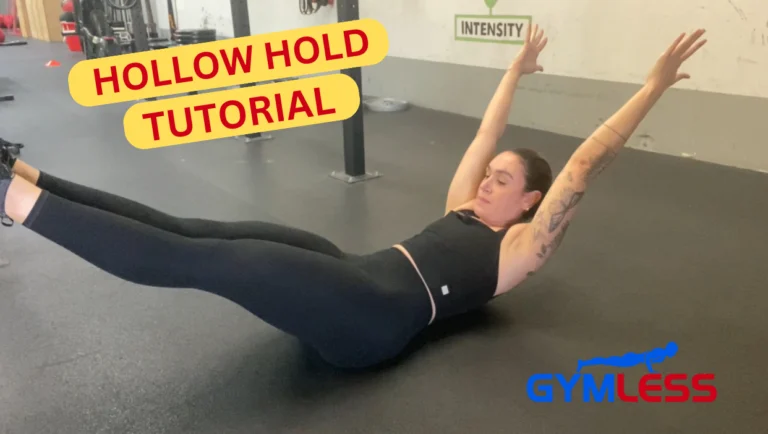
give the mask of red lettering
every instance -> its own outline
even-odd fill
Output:
[[[131,62],[123,71],[123,80],[128,88],[132,90],[140,90],[144,88],[147,84],[149,79],[148,72],[144,65],[136,62]],[[131,69],[138,69],[141,75],[141,79],[139,84],[133,84],[130,79],[130,73]]]
[[[106,77],[101,77],[101,73],[99,69],[94,69],[94,77],[98,95],[103,95],[103,91],[102,84],[106,82],[112,82],[113,88],[114,93],[119,93],[119,88],[117,78],[117,70],[116,66],[110,67],[111,75]]]
[[[278,121],[282,122],[283,120],[284,122],[284,114],[282,100],[282,95],[280,94],[275,94],[276,112],[277,110],[278,116]]]
[[[174,56],[172,59],[174,74],[175,82],[177,83],[181,83],[190,82],[194,79],[190,76],[186,77],[182,77],[181,75],[179,61],[178,57]]]
[[[213,103],[209,104],[195,106],[194,109],[196,111],[202,111],[204,120],[205,127],[205,131],[209,133],[212,131],[211,127],[209,111],[217,106]]]
[[[317,42],[314,38],[308,37],[299,38],[294,47],[295,56],[301,63],[305,64],[309,64],[313,63],[318,59],[319,55],[319,46]],[[312,54],[310,58],[303,57],[301,50],[301,45],[305,42],[310,42],[312,49]]]
[[[231,129],[235,129],[239,128],[244,124],[245,120],[245,109],[242,104],[238,101],[234,100],[230,100],[225,102],[222,106],[220,110],[220,118],[222,123],[226,128]],[[233,123],[229,122],[226,115],[226,110],[231,106],[235,106],[239,113],[239,117],[237,121]]]
[[[661,385],[649,384],[652,381],[657,381],[662,379],[662,374],[645,374],[641,379],[639,386],[639,393],[643,400],[647,402],[661,402],[661,396],[650,395],[648,392],[655,391],[661,391],[662,389]]]
[[[314,89],[314,92],[317,105],[318,113],[318,115],[327,115],[336,113],[336,109],[334,108],[327,109],[327,110],[323,108],[321,93],[321,91],[319,87],[318,87]]]
[[[681,384],[674,384],[673,381],[680,380],[687,380],[687,374],[670,374],[664,377],[665,388],[669,391],[674,392],[676,391],[682,393],[679,395],[668,395],[664,398],[666,402],[685,402],[689,399],[690,393],[687,385]]]
[[[217,57],[213,53],[209,52],[201,52],[195,57],[194,62],[194,66],[195,74],[199,77],[203,79],[209,79],[215,77],[218,72],[219,66]],[[212,72],[208,74],[203,73],[200,67],[200,60],[205,57],[210,58],[212,63]]]
[[[617,393],[620,399],[625,402],[638,402],[638,397],[636,396],[627,395],[625,391],[625,387],[624,374],[620,372],[617,376]]]
[[[236,67],[235,62],[239,63],[244,73],[250,73],[251,69],[252,45],[248,45],[246,49],[246,59],[244,60],[240,50],[237,46],[233,50],[233,56],[234,58],[231,62],[226,51],[222,49],[220,53],[226,69],[230,76],[235,75],[236,73]]]
[[[283,40],[282,45],[283,49],[280,51],[273,52],[271,48],[271,43],[266,44],[267,57],[268,65],[269,69],[274,69],[274,57],[281,55],[284,57],[286,66],[289,67],[291,66],[288,44],[287,40]]]
[[[156,141],[160,139],[159,134],[159,130],[157,118],[163,116],[165,112],[155,112],[143,114],[142,117],[144,119],[150,119],[152,125],[153,135],[154,140]]]
[[[293,120],[296,114],[300,112],[306,112],[309,118],[313,116],[313,115],[307,104],[306,100],[303,95],[301,91],[294,91],[293,94],[289,113],[288,120]],[[297,101],[301,103],[301,106],[297,105]]]
[[[363,54],[367,51],[368,47],[368,40],[367,36],[364,31],[354,29],[344,31],[346,50],[347,57],[352,57],[359,56]],[[352,35],[357,35],[361,38],[362,42],[362,48],[357,51],[353,51],[352,47],[352,43],[350,37]]]
[[[267,120],[268,124],[273,122],[271,114],[267,111],[270,105],[270,102],[268,98],[263,96],[257,96],[249,99],[253,125],[259,125],[258,116],[259,113],[263,114]],[[255,104],[259,102],[263,102],[264,106],[258,109]]]
[[[711,374],[697,374],[693,376],[692,382],[692,386],[694,390],[705,392],[709,392],[709,394],[705,396],[698,395],[693,398],[693,402],[712,402],[716,400],[717,394],[717,389],[712,385],[702,385],[700,381],[714,380],[715,375],[710,373]]]
[[[323,34],[323,38],[324,48],[326,60],[334,60],[339,59],[343,57],[343,54],[340,53],[336,54],[331,54],[330,51],[330,45],[329,36],[326,32],[326,34]]]
[[[193,124],[192,123],[191,110],[189,107],[185,107],[184,112],[185,110],[186,121],[187,125],[185,131],[179,131],[176,126],[175,116],[173,110],[169,110],[168,114],[171,132],[175,137],[185,137],[191,133]]]
[[[153,60],[151,61],[153,76],[153,80],[154,84],[156,87],[168,85],[172,84],[172,80],[169,79],[165,80],[160,80],[159,75],[159,71],[157,65],[157,60]]]

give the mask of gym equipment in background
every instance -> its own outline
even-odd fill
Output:
[[[126,53],[131,39],[123,23],[110,23],[110,13],[106,0],[70,0],[72,5],[71,17],[66,10],[71,7],[66,6],[70,1],[65,1],[62,6],[64,12],[60,18],[61,22],[68,23],[73,20],[75,24],[74,35],[79,36],[81,48],[87,59],[107,57]],[[63,29],[62,34],[66,38],[71,35],[71,26],[62,24]]]
[[[5,4],[4,14],[0,14],[0,44],[5,42],[6,35],[10,35],[21,36],[20,21],[19,22],[18,11],[16,5],[17,0],[6,0],[6,6]],[[1,29],[5,29],[4,33]]]
[[[355,183],[370,180],[383,176],[380,172],[366,170],[365,153],[364,122],[363,117],[364,105],[360,103],[360,106],[355,114],[342,122],[344,165],[344,171],[332,171],[330,177],[349,183]],[[242,37],[251,35],[248,5],[248,0],[230,0],[233,21],[234,37]],[[318,5],[324,2],[326,6],[335,6],[337,10],[337,21],[342,22],[359,20],[359,5],[358,0],[318,0],[312,2]],[[362,88],[362,71],[359,67],[342,70],[341,73],[347,75],[355,81],[359,90],[360,101],[363,101]],[[263,140],[258,133],[255,138],[251,139],[245,135],[246,142],[254,140]],[[312,7],[313,11],[321,6]]]
[[[339,171],[332,172],[330,176],[348,183],[355,183],[373,179],[383,176],[379,171],[366,171],[365,152],[364,125],[363,115],[365,106],[361,103],[356,113],[342,122],[343,133],[344,163],[345,167],[343,172]],[[337,22],[342,22],[359,20],[359,5],[358,0],[337,0]],[[340,71],[354,80],[357,84],[360,102],[363,102],[362,68],[359,67]]]
[[[301,14],[306,15],[311,15],[317,13],[321,7],[334,5],[334,0],[299,0],[299,7]]]
[[[342,122],[344,165],[344,171],[332,171],[330,177],[349,183],[355,183],[370,180],[383,176],[380,172],[366,170],[365,153],[364,126],[363,115],[364,106],[362,103],[356,113]],[[248,7],[248,0],[230,0],[234,31],[234,37],[242,37],[251,35]],[[333,6],[337,7],[337,21],[342,22],[359,20],[359,5],[358,0],[318,0],[312,2],[318,5],[324,2],[327,7]],[[347,75],[355,81],[359,90],[360,101],[363,101],[362,90],[362,71],[359,67],[342,70],[341,73]],[[304,1],[300,0],[300,8]],[[319,9],[320,5],[311,9]]]
[[[81,49],[88,59],[104,57],[149,50],[148,44],[147,25],[144,21],[142,2],[138,0],[64,0],[61,5],[64,12],[61,17],[62,23],[62,33],[65,37],[72,36],[79,36]],[[71,28],[74,21],[74,35]]]
[[[209,42],[215,41],[217,38],[215,29],[208,29],[202,28],[200,29],[179,29],[174,32],[174,39],[178,44],[185,45]]]

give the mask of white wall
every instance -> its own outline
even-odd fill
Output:
[[[551,43],[540,60],[548,74],[640,84],[655,58],[680,32],[702,27],[708,29],[709,43],[684,67],[694,77],[677,87],[738,95],[768,97],[768,0],[498,0],[493,15],[529,15],[547,31]],[[515,45],[455,41],[454,18],[456,14],[487,15],[489,11],[484,0],[360,0],[360,16],[374,18],[386,25],[390,39],[390,56],[504,69],[520,48]],[[251,32],[257,34],[336,22],[336,7],[325,7],[312,16],[301,15],[296,0],[249,0]],[[176,0],[179,27],[215,27],[221,37],[231,37],[233,33],[231,12],[228,0]],[[167,0],[150,0],[154,3],[156,18],[161,28],[167,29]]]
[[[298,0],[248,0],[251,29],[252,34],[258,34],[333,23],[337,22],[337,11],[335,7],[322,7],[316,14],[310,15],[303,15],[300,13]]]
[[[694,78],[679,87],[731,94],[768,97],[768,0],[498,0],[493,15],[532,15],[534,21],[545,28],[551,43],[540,58],[546,73],[573,77],[641,84],[647,71],[661,51],[681,32],[701,27],[708,29],[709,44],[685,65]],[[453,21],[456,14],[487,15],[489,11],[483,0],[361,0],[361,15],[377,19],[385,25],[390,35],[390,56],[505,69],[520,47],[511,45],[455,41]]]
[[[232,16],[229,1],[225,0],[171,0],[175,5],[177,27],[182,29],[189,28],[213,28],[217,30],[217,34],[221,37],[227,38],[233,36]],[[168,0],[149,0],[152,4],[153,11],[158,28],[167,31],[169,30],[168,14]]]
[[[314,15],[301,15],[297,0],[248,0],[251,34],[259,34],[310,26],[333,23],[337,21],[337,10],[333,7],[323,7]],[[228,0],[174,0],[177,11],[177,25],[181,28],[215,28],[219,37],[233,37],[233,29],[231,7]],[[150,0],[155,14],[155,19],[160,29],[169,30],[167,16],[167,0]]]

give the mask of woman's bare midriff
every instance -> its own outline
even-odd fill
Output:
[[[408,251],[401,244],[397,244],[392,247],[397,249],[403,253],[408,259],[421,279],[424,284],[425,289],[429,297],[432,309],[432,316],[429,322],[430,325],[434,320],[436,316],[436,305],[433,297],[431,292],[429,291],[429,287],[422,275],[417,265],[412,257]]]

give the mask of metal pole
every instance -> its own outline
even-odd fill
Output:
[[[134,44],[136,52],[144,52],[149,50],[147,26],[144,17],[142,3],[141,1],[137,1],[135,6],[130,11],[131,15]]]
[[[379,172],[366,172],[365,161],[364,130],[362,96],[362,75],[361,68],[346,69],[340,72],[355,80],[358,87],[361,103],[356,113],[350,118],[342,122],[345,172],[333,171],[331,176],[349,183],[358,182],[382,176]],[[358,0],[337,0],[337,16],[338,22],[343,22],[359,20],[359,7]]]
[[[78,37],[80,41],[81,45],[82,52],[86,55],[86,59],[90,59],[92,56],[90,52],[90,41],[87,41],[82,31],[82,22],[83,18],[82,11],[81,0],[73,0],[73,7],[75,18],[75,30]]]
[[[230,0],[233,25],[234,38],[249,36],[251,35],[249,13],[247,0]],[[272,139],[272,136],[268,134],[256,133],[252,133],[237,137],[243,139],[247,143]],[[240,87],[246,87],[253,86],[253,84],[247,84]]]
[[[231,10],[232,15],[234,36],[235,38],[249,36],[251,35],[248,6],[247,0],[230,0]]]

